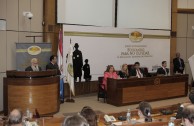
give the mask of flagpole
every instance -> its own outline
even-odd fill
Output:
[[[69,87],[70,94],[68,99],[66,99],[66,102],[69,102],[74,103],[75,101],[76,100],[72,99],[71,92],[71,88],[69,84],[70,89]],[[70,39],[70,46],[71,44],[71,37]],[[69,54],[68,56],[70,56]],[[67,79],[67,78],[66,77],[66,79]],[[74,81],[74,80],[73,79],[73,81]]]
[[[76,100],[72,99],[71,94],[71,88],[70,90],[70,94],[69,98],[66,99],[66,102],[69,102],[74,103],[75,101]]]

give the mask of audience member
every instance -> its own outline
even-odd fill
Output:
[[[161,76],[159,75],[163,75],[167,76],[169,73],[169,69],[165,67],[167,67],[167,62],[166,61],[162,61],[162,67],[160,69],[159,67],[157,71],[157,75]]]
[[[178,119],[182,118],[182,112],[185,106],[186,106],[190,104],[194,104],[194,91],[191,91],[189,95],[189,100],[191,101],[181,104],[180,107],[178,109],[176,117]]]
[[[183,74],[183,73],[185,66],[184,61],[181,57],[180,59],[180,54],[178,51],[176,54],[176,58],[173,59],[173,66],[174,64],[173,72],[175,73],[179,73]]]
[[[194,105],[192,104],[185,106],[182,113],[182,122],[184,125],[185,126],[194,126]]]
[[[118,74],[120,77],[121,78],[129,78],[128,65],[127,64],[123,64],[121,69],[118,73]]]
[[[87,121],[89,124],[89,126],[97,126],[97,116],[93,109],[88,106],[87,106],[83,107],[83,108],[80,113]]]
[[[103,85],[105,86],[101,87],[106,90],[107,90],[107,78],[112,78],[117,79],[118,77],[117,73],[116,73],[113,65],[108,65],[106,71],[104,72]]]
[[[140,63],[139,62],[135,62],[134,67],[135,68],[132,68],[130,72],[130,76],[135,76],[139,78],[143,78],[144,76],[144,72],[140,67]]]
[[[22,113],[19,109],[15,109],[13,110],[12,110],[9,116],[8,121],[8,126],[23,126],[22,121],[23,115],[22,117]]]
[[[75,116],[70,116],[66,117],[62,125],[63,126],[89,126],[89,125],[84,117],[80,115],[73,115]]]
[[[138,108],[137,106],[138,112],[138,114],[140,118],[138,118],[140,119],[136,121],[142,123],[145,122],[152,122],[152,118],[151,115],[152,109],[151,105],[147,102],[140,102]]]
[[[36,58],[32,58],[31,61],[31,66],[29,66],[24,70],[27,71],[42,71],[41,67],[39,66],[38,65],[38,59]]]

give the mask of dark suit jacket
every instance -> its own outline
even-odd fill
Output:
[[[136,76],[137,75],[136,70],[135,68],[134,68],[130,70],[130,76]],[[144,78],[145,74],[144,76],[144,70],[140,68],[140,71]]]
[[[30,66],[29,66],[24,70],[27,71],[33,71],[32,67]],[[42,71],[41,67],[39,66],[38,65],[39,71]]]
[[[179,60],[178,58],[174,58],[173,60],[173,64],[174,66],[173,71],[174,73],[178,72],[179,73],[183,73],[185,67],[184,60],[180,58],[181,64],[181,66]],[[182,71],[180,68],[181,67],[184,69]]]
[[[165,71],[162,67],[157,69],[157,74],[161,74],[166,75],[167,72],[167,76],[169,74],[169,70],[170,69],[166,68],[166,74]]]
[[[46,65],[46,70],[57,70],[57,75],[61,75],[58,65],[59,64],[55,64],[53,65],[50,61],[50,63]]]
[[[120,77],[121,78],[129,78],[129,74],[127,74],[121,71],[119,71],[118,74]]]

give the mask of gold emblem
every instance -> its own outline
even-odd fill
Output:
[[[154,81],[154,85],[159,85],[160,83],[160,79],[159,78],[155,78]]]
[[[73,65],[70,63],[69,62],[67,69],[68,73],[73,77]]]
[[[139,42],[143,40],[143,34],[137,31],[135,31],[129,34],[129,39],[133,42]]]
[[[31,55],[37,55],[41,53],[41,48],[38,46],[30,46],[28,49],[28,53]]]

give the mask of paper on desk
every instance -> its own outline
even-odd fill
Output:
[[[191,70],[192,76],[194,80],[194,55],[193,55],[188,59]]]
[[[122,122],[114,122],[113,124],[117,126],[121,126],[122,124]]]

